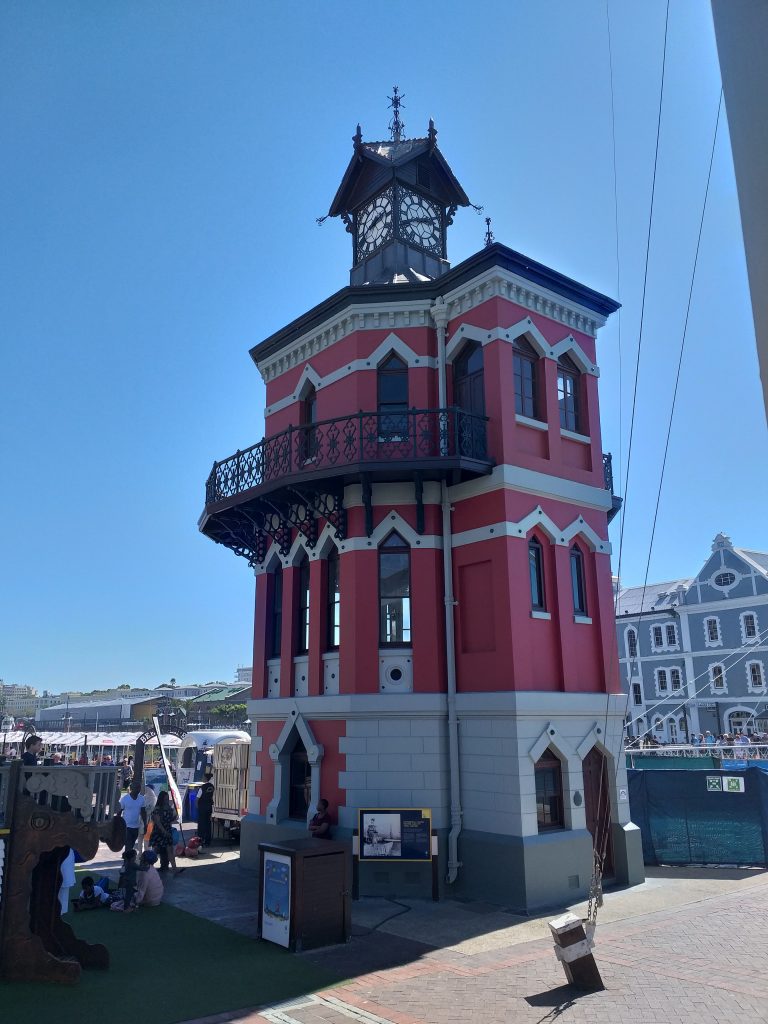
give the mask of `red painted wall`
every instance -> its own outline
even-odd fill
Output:
[[[339,751],[339,739],[346,735],[346,721],[316,719],[309,721],[309,726],[317,742],[323,746],[324,754],[321,766],[321,797],[329,801],[329,812],[334,822],[338,821],[338,808],[344,806],[346,801],[346,791],[338,786],[339,773],[346,770],[346,755]]]

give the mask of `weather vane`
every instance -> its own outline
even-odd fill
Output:
[[[401,142],[405,130],[405,126],[400,117],[400,113],[403,97],[399,93],[398,85],[393,87],[393,95],[388,98],[390,102],[389,105],[393,112],[393,115],[388,126],[394,142]]]
[[[494,235],[491,229],[491,218],[486,216],[485,221],[486,225],[485,242],[485,246],[487,247],[493,244],[495,240]]]

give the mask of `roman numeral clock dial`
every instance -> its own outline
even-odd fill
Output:
[[[358,260],[370,255],[391,237],[393,221],[393,206],[391,194],[387,192],[380,195],[361,209],[357,217],[357,240]]]
[[[400,233],[404,239],[438,255],[442,255],[441,210],[436,204],[414,192],[403,190],[400,194],[399,209]]]

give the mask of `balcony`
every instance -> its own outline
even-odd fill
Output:
[[[199,525],[203,533],[256,564],[262,561],[272,540],[287,554],[294,528],[305,535],[309,547],[315,543],[317,516],[324,518],[333,525],[338,540],[346,537],[346,514],[343,508],[343,487],[351,482],[361,484],[368,534],[372,533],[371,481],[414,479],[417,504],[417,529],[423,533],[422,482],[447,479],[453,482],[490,473],[494,464],[487,451],[486,418],[455,408],[386,412],[360,412],[303,426],[292,426],[214,465],[206,484],[206,506]]]
[[[614,485],[612,463],[612,454],[608,453],[603,453],[603,472],[605,488],[610,492],[612,499],[612,506],[608,513],[608,522],[610,523],[620,510],[622,505],[622,498],[614,493]]]

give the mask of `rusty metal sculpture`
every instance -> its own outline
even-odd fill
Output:
[[[88,787],[88,807],[77,808],[86,801],[83,773],[75,777],[76,769],[58,768],[43,776],[30,774],[27,779],[21,779],[21,765],[16,762],[9,780],[10,813],[6,819],[10,826],[9,847],[5,864],[0,922],[0,976],[7,980],[32,980],[73,984],[79,981],[82,969],[109,967],[109,953],[104,945],[87,943],[77,938],[69,925],[62,921],[58,896],[61,883],[61,865],[71,847],[86,861],[94,857],[102,840],[115,852],[123,848],[126,828],[121,817],[96,823],[84,819],[92,817],[91,791]],[[35,793],[41,801],[36,801],[30,793]]]

